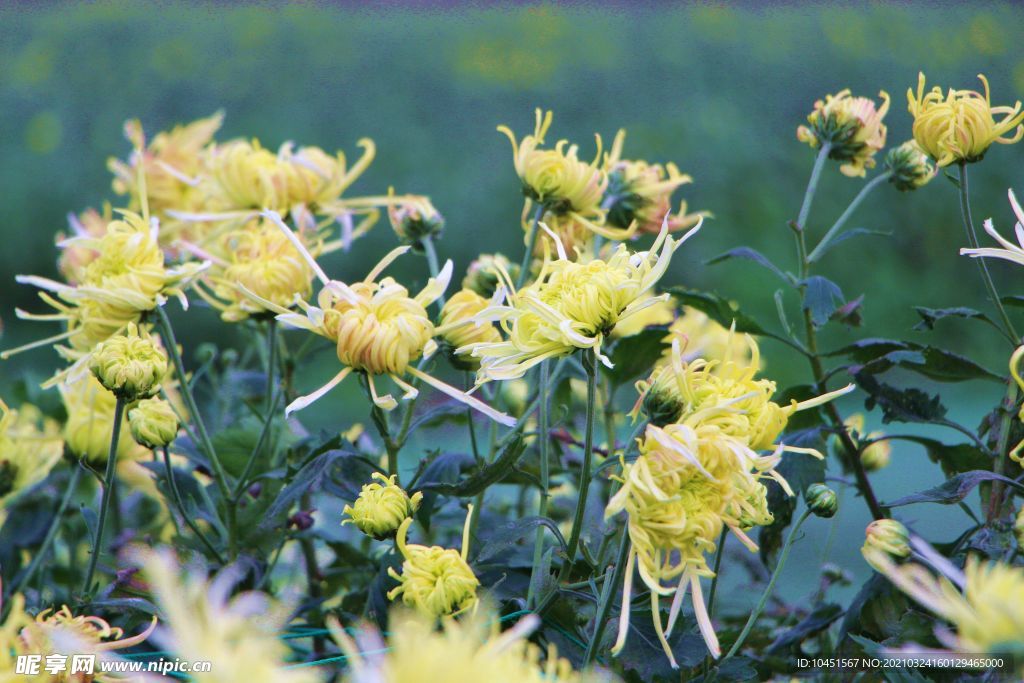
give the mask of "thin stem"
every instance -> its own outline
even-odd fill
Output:
[[[546,517],[548,512],[550,477],[549,451],[550,437],[548,433],[549,411],[550,365],[549,361],[544,361],[540,364],[538,393],[540,398],[539,411],[539,428],[537,437],[539,450],[540,489],[539,494],[538,513],[539,517]],[[536,533],[531,575],[527,599],[527,606],[533,606],[535,597],[534,592],[534,587],[538,582],[537,575],[539,571],[543,554],[545,527],[539,526]]]
[[[1018,388],[1012,376],[1008,381],[1005,401],[999,423],[996,458],[994,472],[1004,476],[1006,465],[1006,452],[1014,407],[1018,397]],[[1003,305],[984,258],[977,258],[979,271],[990,298],[996,308],[1005,331],[1014,347],[1020,342],[1020,338]],[[961,161],[959,165],[959,194],[962,217],[970,246],[977,249],[979,245],[969,206],[969,185],[966,162]],[[995,480],[992,485],[987,513],[987,520],[992,521],[1000,516],[1004,486],[1003,481]]]
[[[275,385],[275,375],[277,356],[277,327],[275,318],[271,318],[268,322],[267,335],[268,355],[267,370],[266,393],[265,400],[267,412],[272,411]]]
[[[181,389],[181,393],[190,417],[195,424],[200,446],[209,460],[213,469],[215,481],[225,501],[231,496],[226,472],[216,453],[188,382],[182,358],[169,320],[163,308],[159,306],[155,309],[162,337],[178,378]]]
[[[828,143],[823,143],[819,151],[815,161],[798,216],[797,223],[798,228],[803,232],[806,228],[806,222],[816,191],[821,172],[831,150],[831,145]]]
[[[427,261],[429,270],[432,277],[437,278],[440,272],[438,259],[432,236],[428,235],[420,241]],[[437,299],[437,304],[440,308],[444,306],[445,302],[445,296],[443,291]]]
[[[117,450],[125,404],[125,399],[118,395],[116,400],[110,445],[103,484],[103,488],[95,537],[91,557],[82,591],[87,595],[91,590],[92,584],[102,546],[104,528],[110,505],[112,491],[116,483],[116,474]]]
[[[168,449],[165,445],[162,451],[168,483],[176,506],[186,524],[200,540],[217,560],[222,566],[226,563],[219,552],[208,539],[185,509],[183,499],[174,476]]]
[[[566,561],[562,568],[560,579],[566,579],[575,560],[580,540],[592,475],[591,475],[593,456],[593,436],[595,417],[596,381],[597,370],[596,365],[597,361],[593,350],[587,350],[583,359],[583,365],[587,375],[587,393],[586,422],[584,437],[583,459],[578,488],[578,498],[571,531],[566,550]]]
[[[816,247],[812,250],[807,258],[808,262],[813,263],[820,258],[831,241],[839,232],[856,209],[873,189],[890,178],[892,171],[885,171],[866,183],[846,209],[822,238]]]
[[[791,530],[785,542],[775,569],[756,607],[748,619],[739,636],[722,661],[723,663],[734,655],[740,648],[764,609],[785,564],[791,547],[800,528],[803,523],[811,513],[808,507],[803,512]]]
[[[474,421],[474,413],[472,409],[467,406],[466,411],[467,423],[471,449],[476,463],[479,466],[483,464],[477,439]],[[468,389],[472,387],[472,382],[471,373],[467,371],[464,374],[464,383]]]
[[[607,625],[608,616],[613,602],[614,589],[621,581],[630,548],[630,538],[627,530],[623,528],[618,554],[614,563],[607,571],[595,619],[594,632],[588,644],[583,661],[585,665],[594,661],[597,650],[602,640],[604,631]],[[629,609],[629,605],[623,605],[621,609]]]
[[[33,577],[46,558],[50,547],[54,541],[60,528],[63,515],[68,506],[77,486],[82,468],[80,464],[76,463],[72,467],[64,494],[53,519],[42,542],[28,567],[13,585],[7,596],[16,595]]]
[[[713,611],[719,576],[719,572],[724,552],[724,546],[726,542],[728,528],[726,527],[721,532],[717,547],[713,565],[713,574],[709,590],[707,605],[707,611],[709,616],[713,617]]]
[[[520,268],[516,283],[517,290],[523,286],[526,281],[535,249],[538,234],[538,225],[546,207],[543,203],[539,203],[534,213],[530,227],[527,234],[526,249]]]

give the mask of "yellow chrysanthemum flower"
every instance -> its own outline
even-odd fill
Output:
[[[63,451],[63,441],[56,421],[44,417],[36,405],[24,404],[17,410],[12,410],[0,399],[0,508],[43,480],[61,458]]]
[[[251,221],[218,237],[214,248],[208,251],[190,246],[192,252],[209,260],[212,265],[196,288],[206,301],[221,312],[221,318],[228,322],[241,322],[252,316],[264,315],[271,312],[239,289],[239,284],[259,296],[285,308],[293,306],[296,298],[305,299],[311,295],[314,272],[286,235],[271,221],[261,219]],[[321,232],[314,228],[301,230],[296,233],[311,254],[317,257],[332,250],[335,245],[329,245]]]
[[[1019,608],[1024,602],[1024,569],[999,562],[983,562],[974,556],[969,557],[962,572],[947,561],[937,562],[938,568],[947,575],[938,577],[923,566],[915,563],[897,564],[884,552],[875,550],[868,562],[898,588],[934,614],[954,625],[955,634],[937,629],[936,636],[945,646],[956,652],[997,654],[1014,651],[1024,639],[1024,612]]]
[[[834,95],[827,95],[825,100],[816,101],[812,112],[807,117],[809,125],[797,127],[797,139],[818,150],[824,143],[829,145],[829,159],[845,162],[839,167],[842,174],[853,177],[865,175],[866,169],[875,167],[875,154],[885,147],[887,128],[882,122],[889,108],[890,100],[886,91],[881,91],[882,105],[878,105],[870,98],[852,96],[850,89],[845,89]]]
[[[611,149],[604,159],[604,169],[610,179],[601,205],[606,212],[606,223],[611,226],[627,230],[635,221],[639,230],[643,232],[657,233],[666,215],[671,213],[672,194],[681,186],[693,181],[688,174],[682,174],[674,163],[660,164],[651,164],[641,160],[626,160],[621,157],[626,133],[625,129],[619,129]],[[707,212],[687,214],[687,203],[682,201],[679,211],[669,222],[669,231],[689,229],[704,217],[710,216]]]
[[[145,641],[156,627],[157,620],[154,616],[149,626],[137,635],[125,638],[122,629],[111,626],[99,617],[74,615],[66,605],[57,610],[45,609],[21,629],[15,648],[15,655],[62,655],[70,660],[73,655],[94,654],[100,662],[113,662],[121,659],[113,654],[116,650],[129,648]],[[80,675],[73,675],[66,669],[52,674],[44,672],[40,677],[33,679],[50,683],[77,683],[84,680]],[[89,676],[88,680],[98,683],[112,683],[125,680],[120,675],[103,673],[97,663],[95,677]]]
[[[247,592],[229,598],[231,589],[243,576],[229,567],[208,583],[205,569],[180,566],[167,549],[158,551],[141,551],[145,578],[149,583],[162,616],[162,624],[152,638],[164,649],[188,661],[211,661],[211,671],[190,673],[190,679],[196,683],[223,683],[227,681],[245,681],[249,683],[319,683],[322,677],[312,668],[288,668],[289,649],[279,636],[289,620],[291,609],[263,593]]]
[[[116,398],[90,374],[71,383],[63,383],[58,386],[67,415],[63,433],[67,448],[74,456],[85,460],[95,466],[104,464],[108,457],[113,427]],[[146,453],[132,438],[128,421],[122,420],[116,457],[120,460],[133,459]]]
[[[47,321],[64,321],[69,328],[64,333],[0,354],[1,359],[18,352],[64,340],[69,341],[70,347],[57,346],[57,351],[74,364],[43,385],[48,387],[67,377],[74,378],[89,361],[91,351],[99,343],[138,321],[143,314],[163,304],[169,296],[176,296],[187,309],[184,290],[209,263],[189,263],[176,268],[167,268],[157,240],[157,225],[136,214],[122,211],[123,219],[111,222],[102,237],[73,237],[64,244],[94,249],[98,255],[85,268],[82,281],[75,286],[36,276],[17,276],[16,281],[41,288],[40,297],[58,312],[40,315],[17,311],[19,318]]]
[[[507,275],[508,303],[492,307],[480,318],[498,320],[506,334],[507,341],[469,344],[458,351],[482,359],[477,382],[521,378],[530,368],[548,358],[565,356],[579,349],[592,349],[605,365],[611,362],[600,352],[603,342],[617,324],[661,299],[647,295],[665,272],[676,248],[698,229],[699,224],[678,241],[669,236],[665,220],[660,234],[649,251],[633,253],[621,243],[607,259],[595,259],[585,263],[570,261],[558,241],[559,252],[557,260],[546,259],[541,272],[533,283],[516,292]]]
[[[379,481],[363,485],[359,495],[353,505],[346,505],[343,511],[350,519],[342,520],[342,524],[352,523],[364,533],[379,540],[394,535],[403,522],[417,510],[423,497],[422,492],[417,492],[411,497],[396,483],[397,475],[387,476],[375,471],[370,477]]]
[[[949,89],[944,98],[941,88],[937,86],[925,94],[925,76],[920,72],[917,91],[907,88],[908,110],[914,117],[913,136],[924,150],[942,167],[954,162],[965,163],[979,161],[993,143],[1012,144],[1021,140],[1024,135],[1024,113],[1020,100],[1012,106],[991,106],[989,84],[984,75],[978,75],[984,86],[984,95],[976,91]],[[995,115],[1005,115],[997,122]]]
[[[129,195],[129,209],[140,211],[143,204],[141,194],[145,192],[149,209],[165,223],[160,237],[165,246],[181,236],[181,230],[186,226],[170,217],[166,210],[189,211],[203,210],[206,199],[200,185],[204,170],[204,153],[223,121],[223,112],[217,112],[211,116],[185,125],[176,125],[169,131],[159,132],[148,145],[141,123],[137,119],[125,123],[125,136],[132,144],[134,152],[126,162],[113,158],[108,160],[108,168],[114,176],[113,189],[118,195]],[[139,182],[140,172],[147,176],[144,184]]]
[[[754,526],[771,523],[773,518],[766,506],[766,489],[759,479],[772,476],[791,494],[788,486],[774,468],[780,460],[781,450],[769,456],[760,456],[742,439],[727,433],[706,419],[715,413],[710,408],[701,415],[692,415],[683,423],[659,427],[648,425],[643,440],[639,442],[639,457],[631,464],[622,459],[621,489],[611,498],[604,514],[609,517],[626,510],[631,547],[625,574],[623,606],[629,605],[634,566],[650,590],[655,630],[669,659],[676,666],[662,626],[659,605],[660,596],[674,595],[668,630],[672,630],[686,591],[692,590],[695,613],[708,649],[716,658],[721,651],[703,601],[699,578],[713,576],[704,555],[714,551],[723,526],[729,528],[751,551],[758,548],[744,531]],[[621,651],[628,633],[629,609],[624,607],[614,653]],[[729,413],[729,404],[718,407],[718,412]]]
[[[860,456],[861,461],[867,471],[876,471],[884,468],[889,464],[891,453],[891,444],[886,440],[871,443],[861,449]],[[856,441],[873,441],[884,436],[883,432],[879,431],[865,432],[865,419],[863,414],[855,413],[844,421],[847,430]],[[838,439],[836,441],[838,449]]]
[[[386,641],[381,633],[369,625],[360,626],[351,637],[334,618],[328,618],[328,626],[334,639],[347,657],[349,668],[343,680],[347,683],[419,683],[423,681],[442,681],[449,683],[593,683],[615,680],[589,671],[576,672],[569,661],[559,657],[553,644],[544,652],[526,638],[540,625],[540,618],[529,614],[507,631],[501,632],[496,611],[487,605],[476,612],[461,619],[445,618],[439,631],[434,619],[413,611],[393,611],[389,618],[390,626]]]
[[[578,159],[578,147],[565,140],[558,141],[553,149],[541,149],[552,120],[553,112],[544,112],[538,108],[535,113],[535,130],[519,142],[508,126],[499,126],[498,131],[506,135],[512,143],[514,165],[527,199],[527,212],[531,213],[534,204],[542,204],[547,213],[571,217],[595,233],[610,239],[625,239],[634,233],[637,226],[633,225],[628,229],[618,229],[605,225],[605,212],[600,206],[608,185],[608,177],[599,162],[601,157],[601,137],[596,135],[597,153],[590,165]]]
[[[58,271],[67,284],[76,285],[83,281],[86,267],[98,256],[98,252],[89,247],[66,243],[68,236],[62,232],[56,234],[56,245],[63,246],[58,261]],[[70,230],[75,236],[84,237],[100,238],[106,233],[107,227],[112,220],[112,210],[109,204],[105,204],[102,213],[93,208],[89,208],[77,215],[69,213],[67,218]]]
[[[297,399],[286,408],[286,414],[302,409],[321,397],[342,381],[354,370],[365,375],[374,403],[385,410],[395,409],[397,402],[391,395],[377,395],[374,377],[388,375],[404,392],[404,400],[417,396],[418,390],[402,378],[408,374],[504,424],[514,424],[516,420],[418,369],[413,362],[436,351],[435,328],[425,308],[443,293],[451,277],[452,265],[448,260],[437,278],[431,278],[419,294],[411,296],[407,289],[389,277],[376,281],[382,271],[411,247],[400,247],[390,252],[373,268],[365,279],[352,285],[329,279],[303,244],[275,212],[266,212],[265,216],[274,222],[290,240],[322,283],[316,306],[296,300],[304,314],[295,313],[244,288],[245,294],[270,311],[277,313],[277,319],[289,325],[307,330],[335,342],[338,360],[345,366],[335,377],[314,393]]]
[[[501,341],[501,334],[492,322],[480,320],[479,316],[496,303],[481,296],[471,289],[462,289],[446,301],[442,308],[436,332],[452,350],[465,346],[478,343],[497,343]],[[451,353],[451,358],[454,364],[461,369],[476,370],[480,367],[477,359],[470,356]]]
[[[397,529],[396,545],[404,560],[400,574],[392,568],[388,568],[389,575],[401,584],[388,593],[388,598],[394,600],[400,595],[404,604],[433,617],[459,614],[476,606],[479,581],[468,564],[469,537],[473,506],[470,504],[463,531],[461,552],[437,546],[426,546],[406,543],[406,537],[413,520],[408,516]]]

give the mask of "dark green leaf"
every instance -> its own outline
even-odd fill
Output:
[[[885,505],[885,507],[896,507],[925,502],[944,504],[953,504],[962,501],[980,482],[997,480],[1007,483],[1012,487],[1020,491],[1024,491],[1024,486],[1014,480],[989,471],[975,470],[956,475],[939,486],[900,498]]]
[[[547,527],[552,533],[560,545],[564,548],[566,543],[556,523],[547,517],[529,516],[504,523],[494,528],[485,536],[481,540],[481,544],[474,561],[479,562],[485,562],[516,545],[519,541],[528,536],[532,539],[537,528],[541,526]]]
[[[676,286],[667,290],[680,304],[694,308],[703,312],[723,326],[728,327],[735,323],[737,332],[746,333],[762,336],[774,336],[751,317],[745,313],[740,311],[736,304],[714,293],[701,292]]]
[[[933,330],[936,322],[943,319],[951,317],[955,318],[980,320],[992,325],[991,319],[983,313],[974,309],[963,307],[959,307],[940,309],[935,309],[924,307],[915,307],[916,312],[921,316],[922,321],[916,325],[914,329],[919,330]]]
[[[854,237],[861,236],[880,236],[887,237],[893,234],[887,231],[874,230],[862,227],[856,227],[841,233],[829,242],[816,256],[816,260],[837,246]]]
[[[503,450],[493,462],[479,470],[469,478],[457,483],[427,482],[417,487],[425,491],[434,491],[446,495],[461,497],[468,497],[476,495],[491,485],[500,481],[509,473],[521,455],[524,449],[523,439],[520,435],[507,446]]]
[[[262,529],[269,528],[278,523],[296,501],[305,493],[318,488],[333,462],[338,459],[347,455],[345,451],[336,450],[327,452],[317,456],[296,472],[288,484],[280,491],[272,504],[268,507],[263,520],[258,526]]]
[[[1000,300],[1004,305],[1014,307],[1024,307],[1024,296],[1016,295],[1010,295],[1001,297],[1000,296]]]
[[[854,375],[857,384],[869,395],[864,404],[869,410],[877,406],[883,411],[883,422],[927,423],[943,419],[948,411],[938,395],[932,396],[916,388],[899,389],[881,382],[869,373],[858,373]]]
[[[867,338],[823,355],[831,357],[840,356],[847,356],[857,363],[866,364],[893,351],[914,349],[920,346],[906,342],[881,338]]]
[[[705,261],[705,265],[713,265],[731,259],[742,259],[754,262],[764,267],[769,270],[786,283],[791,283],[791,279],[780,269],[765,256],[759,252],[751,248],[745,246],[741,246],[730,250],[709,260]]]
[[[845,298],[839,286],[827,278],[820,276],[813,276],[801,282],[804,287],[803,309],[810,312],[813,323],[817,328],[828,322],[837,308],[845,303]]]
[[[617,387],[641,376],[646,376],[667,347],[664,340],[668,331],[663,327],[651,327],[643,330],[636,334],[619,339],[615,343],[609,356],[613,365],[612,369],[600,364],[602,371]]]
[[[992,458],[974,445],[966,443],[956,444],[948,444],[930,438],[908,435],[901,436],[900,440],[916,443],[924,447],[930,460],[940,465],[945,476],[950,477],[967,471],[988,469],[992,464]]]
[[[806,639],[817,634],[826,629],[844,614],[844,610],[839,604],[818,604],[812,612],[793,627],[779,635],[766,651],[770,654],[780,652],[800,643]]]
[[[851,370],[855,373],[881,374],[896,366],[903,368],[937,381],[954,382],[981,379],[1003,382],[1002,378],[966,357],[938,347],[922,345],[917,343],[883,339],[867,339],[830,353],[829,356],[846,355],[862,366]]]

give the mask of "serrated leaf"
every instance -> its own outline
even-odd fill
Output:
[[[854,377],[859,387],[869,395],[864,404],[869,411],[877,405],[883,412],[883,422],[928,423],[943,419],[948,411],[938,395],[930,395],[916,388],[899,389],[881,382],[870,373],[856,373]]]
[[[664,341],[668,330],[663,327],[651,327],[630,336],[618,339],[615,343],[609,357],[614,367],[599,366],[605,376],[609,378],[614,385],[619,386],[639,377],[647,375],[668,346]]]
[[[887,507],[898,507],[918,503],[928,502],[948,505],[958,503],[964,499],[969,493],[983,481],[1003,481],[1019,491],[1024,491],[1024,486],[1014,480],[993,472],[981,470],[975,470],[957,475],[940,485],[923,491],[900,498],[884,505]]]
[[[727,328],[734,324],[737,332],[746,333],[762,336],[774,336],[750,316],[739,310],[738,305],[714,293],[696,291],[676,286],[667,290],[680,304],[694,308],[701,311],[720,324]]]
[[[532,539],[535,531],[542,526],[547,527],[561,546],[565,549],[566,543],[556,523],[547,517],[529,516],[504,523],[493,528],[486,536],[482,537],[480,546],[475,558],[474,562],[485,562],[514,546],[521,540],[528,536]]]
[[[791,279],[769,259],[764,255],[754,249],[745,246],[741,246],[730,250],[706,261],[705,265],[711,265],[723,262],[732,259],[741,259],[751,261],[758,264],[769,270],[778,277],[788,284],[791,284]]]
[[[845,298],[839,286],[830,280],[822,276],[813,276],[799,283],[804,287],[804,294],[802,306],[803,310],[810,312],[812,321],[816,327],[821,327],[829,321],[835,311],[845,303]]]
[[[500,481],[510,472],[525,448],[521,434],[504,448],[497,458],[490,464],[482,468],[470,477],[457,483],[429,482],[417,486],[417,490],[433,491],[446,495],[461,497],[470,497],[476,495],[491,485]]]
[[[965,307],[958,307],[938,309],[923,307],[915,307],[915,310],[922,319],[914,328],[916,330],[933,330],[935,323],[946,318],[954,318],[979,320],[994,325],[991,319],[983,313],[974,309]]]
[[[344,451],[337,450],[323,453],[313,458],[294,474],[287,486],[282,489],[267,510],[263,521],[258,525],[258,529],[265,530],[280,522],[282,518],[296,501],[305,493],[318,489],[332,464],[338,459],[349,454]]]
[[[848,356],[861,366],[851,371],[855,373],[881,374],[897,366],[937,381],[954,382],[981,379],[1003,382],[1003,378],[964,356],[942,348],[905,341],[873,338],[862,340],[825,355],[832,356]]]

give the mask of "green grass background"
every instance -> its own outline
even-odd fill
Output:
[[[815,99],[848,86],[861,95],[890,92],[889,141],[896,145],[911,134],[905,94],[921,70],[941,86],[977,87],[976,73],[988,74],[997,104],[1011,104],[1024,94],[1024,10],[1009,4],[953,3],[822,5],[597,5],[440,8],[420,4],[372,11],[357,5],[241,5],[100,3],[41,6],[9,3],[0,8],[0,311],[6,348],[57,330],[14,320],[13,307],[40,308],[32,289],[14,284],[15,273],[55,274],[54,232],[65,227],[65,214],[113,198],[104,160],[129,153],[120,131],[123,120],[138,116],[150,132],[222,109],[228,114],[220,137],[255,136],[272,147],[286,140],[349,151],[363,135],[376,140],[379,157],[351,193],[382,193],[388,187],[431,195],[449,223],[439,251],[454,260],[459,274],[479,250],[521,254],[520,197],[507,140],[493,129],[501,122],[528,133],[535,106],[555,109],[553,137],[570,137],[590,154],[594,131],[610,140],[619,126],[628,128],[627,155],[676,163],[696,181],[683,189],[692,209],[710,209],[716,217],[677,257],[665,282],[718,290],[775,326],[774,276],[745,262],[706,267],[704,260],[742,243],[759,249],[785,268],[793,267],[793,241],[786,223],[797,211],[814,155],[794,137]],[[893,233],[890,238],[862,237],[820,264],[850,298],[865,294],[865,330],[827,332],[826,348],[857,336],[926,336],[914,331],[913,305],[986,307],[974,265],[956,254],[964,241],[954,186],[941,177],[920,191],[903,195],[886,186],[877,191],[849,224]],[[1013,228],[1005,188],[1024,190],[1024,144],[993,149],[984,162],[971,167],[975,219],[992,216],[1006,234]],[[1006,353],[984,327],[948,323],[927,338],[1002,369]],[[339,279],[357,278],[395,243],[384,223],[350,252],[328,256],[326,270]],[[861,186],[827,166],[808,228],[822,234]],[[887,499],[935,481],[923,455],[910,452],[904,464],[877,475],[881,497]],[[57,360],[47,349],[0,364],[0,393],[21,375],[48,375]],[[999,399],[1000,388],[965,386],[954,392],[956,408],[970,423]],[[786,348],[765,344],[768,368],[784,384],[805,380],[807,370]],[[853,562],[865,518],[859,502],[846,498],[855,508],[833,558]],[[186,345],[224,335],[213,314],[199,311],[181,336]],[[1022,293],[1020,270],[996,263],[992,269],[1005,294]],[[425,277],[423,260],[407,257],[393,271],[410,284]],[[921,521],[939,529],[959,512],[929,509]],[[326,375],[311,367],[305,386],[314,387]],[[828,524],[815,519],[808,529],[822,538]]]

